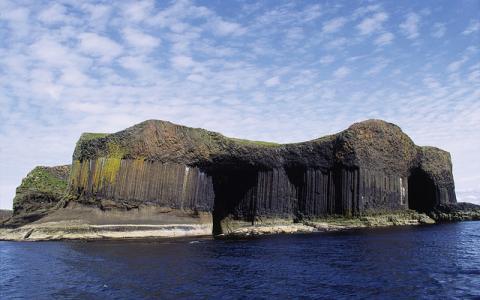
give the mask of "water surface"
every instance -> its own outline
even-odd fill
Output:
[[[356,298],[424,298],[461,298],[480,299],[480,222],[464,222],[430,226],[359,230],[340,233],[272,236],[246,240],[191,239],[152,241],[104,241],[86,242],[76,241],[54,242],[0,242],[0,298],[69,299],[124,299],[139,298],[152,299],[193,298],[225,299],[250,298],[325,298],[329,299]]]

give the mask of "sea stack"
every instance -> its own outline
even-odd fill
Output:
[[[206,234],[229,234],[259,225],[270,227],[297,224],[307,231],[321,228],[313,225],[316,221],[332,217],[356,218],[407,213],[413,210],[419,213],[428,213],[439,207],[456,203],[455,189],[450,154],[438,148],[417,146],[398,126],[377,119],[356,123],[340,133],[301,143],[281,144],[243,140],[226,137],[219,133],[177,125],[166,121],[149,120],[113,134],[83,134],[76,145],[67,188],[55,208],[37,223],[69,221],[105,229],[117,225],[116,232],[126,231],[127,226],[150,231],[161,230],[175,236],[181,227],[185,235]]]

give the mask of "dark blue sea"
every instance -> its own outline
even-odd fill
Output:
[[[0,242],[0,299],[254,299],[392,299],[480,299],[480,221],[429,226],[360,230],[338,233],[270,236],[245,240],[188,239],[153,241],[103,241],[87,242],[73,241],[51,242]]]

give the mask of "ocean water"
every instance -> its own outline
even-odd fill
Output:
[[[341,299],[345,298],[372,299],[480,299],[480,222],[463,222],[431,226],[354,230],[350,232],[270,236],[244,240],[185,239],[154,241],[106,241],[84,242],[79,241],[51,242],[0,242],[0,299],[179,299],[271,299]]]

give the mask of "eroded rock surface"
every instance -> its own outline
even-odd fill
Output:
[[[480,220],[480,205],[469,203],[462,202],[458,203],[441,204],[437,206],[431,211],[429,213],[430,216],[437,221],[442,222],[457,221],[461,221]]]
[[[81,136],[75,148],[68,185],[66,181],[68,168],[52,169],[37,168],[27,177],[17,191],[14,207],[17,225],[35,221],[28,226],[10,232],[11,236],[23,235],[38,239],[77,238],[80,232],[92,238],[120,237],[123,229],[126,237],[192,235],[204,234],[207,230],[214,234],[304,232],[373,226],[429,224],[435,222],[425,214],[442,221],[451,213],[457,215],[455,191],[450,154],[438,148],[417,146],[398,126],[379,120],[370,120],[354,124],[342,132],[302,143],[282,144],[235,139],[202,129],[186,127],[163,121],[149,120],[113,134],[86,133]],[[34,178],[47,178],[39,182],[55,182],[55,184],[35,184]]]
[[[12,210],[6,210],[0,209],[0,224],[4,221],[8,219],[12,216],[13,212]]]
[[[16,195],[13,201],[13,213],[11,218],[4,221],[5,225],[10,226],[18,226],[38,220],[44,216],[55,207],[67,191],[70,168],[69,164],[64,166],[49,167],[39,166],[33,169],[22,181],[20,185],[16,190]]]
[[[439,204],[456,202],[449,153],[436,148],[416,146],[410,138],[396,125],[379,120],[371,120],[354,124],[342,132],[307,142],[281,145],[228,138],[218,133],[176,125],[168,122],[149,120],[117,133],[93,138],[81,138],[75,150],[71,181],[72,191],[80,196],[81,202],[130,208],[146,203],[154,205],[183,209],[213,212],[215,231],[222,233],[222,220],[229,218],[253,224],[261,217],[298,220],[310,219],[328,215],[356,216],[406,210],[411,207],[425,212]]]

